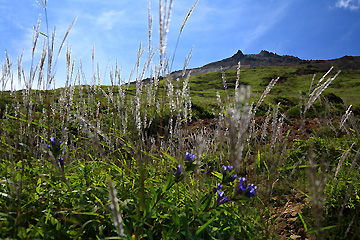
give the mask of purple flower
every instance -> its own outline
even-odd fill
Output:
[[[62,169],[64,168],[64,158],[59,158],[58,161]]]
[[[222,170],[223,177],[222,181],[223,183],[230,182],[234,181],[235,180],[237,176],[236,174],[232,176],[230,175],[233,169],[233,166],[230,165],[226,166],[223,165],[222,167],[223,171]]]
[[[257,186],[253,185],[255,184],[247,185],[247,180],[243,177],[240,177],[239,180],[240,181],[237,192],[240,195],[244,195],[249,198],[255,196],[256,194],[255,190],[257,189]]]
[[[194,170],[196,166],[196,162],[193,160],[197,157],[196,156],[195,154],[192,154],[188,152],[186,152],[185,157],[185,161],[184,166],[185,164],[185,169],[187,172],[190,171]]]
[[[61,142],[60,140],[58,144],[56,144],[56,138],[54,137],[50,137],[50,144],[46,145],[50,148],[53,147],[53,148],[60,149],[60,145],[62,144],[62,140]]]
[[[219,205],[223,204],[229,201],[228,197],[226,195],[224,198],[219,201]]]
[[[196,155],[194,154],[192,154],[188,152],[186,152],[185,157],[185,161],[191,161],[191,162],[195,159]]]
[[[213,193],[217,192],[221,187],[222,189],[222,187],[221,183],[218,183],[216,188],[215,186],[213,189]]]
[[[227,196],[223,196],[225,195],[224,191],[217,190],[217,201],[219,205],[225,203],[229,201]]]
[[[183,168],[183,166],[179,164],[177,167],[175,174],[174,172],[175,178],[179,178],[182,172]]]
[[[53,154],[55,158],[57,158],[61,152],[62,145],[62,141],[57,142],[55,137],[50,137],[50,144],[47,144],[47,147],[50,148],[50,149]]]
[[[240,183],[239,182],[238,193],[241,194],[242,194],[243,191],[246,191],[246,182],[247,182],[245,178],[243,177],[239,177]]]
[[[248,186],[248,190],[245,195],[250,198],[251,197],[255,196],[256,194],[255,190],[258,189],[256,188],[258,187],[253,184],[249,185]]]

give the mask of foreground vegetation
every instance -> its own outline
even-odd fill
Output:
[[[110,72],[111,86],[81,85],[82,74],[74,74],[71,56],[67,51],[68,78],[65,88],[49,89],[54,79],[49,65],[46,78],[42,73],[47,70],[40,65],[46,57],[52,59],[52,52],[45,45],[43,58],[39,60],[35,73],[23,76],[26,82],[24,90],[1,92],[0,152],[0,237],[10,239],[262,239],[356,239],[359,234],[360,183],[359,179],[359,119],[345,103],[357,105],[357,99],[347,98],[350,94],[340,85],[337,92],[325,92],[347,76],[331,72],[321,77],[307,79],[308,85],[305,91],[305,75],[294,68],[258,68],[194,76],[186,76],[182,79],[160,78],[165,71],[165,59],[160,59],[161,69],[154,72],[147,84],[143,83],[141,73],[133,85],[123,83],[116,67]],[[45,90],[32,90],[35,76],[39,76],[38,82],[45,86]],[[7,81],[10,71],[3,71],[3,81]],[[9,62],[4,69],[11,69]],[[98,82],[96,74],[93,82]]]

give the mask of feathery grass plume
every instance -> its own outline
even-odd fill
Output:
[[[160,67],[163,76],[167,76],[168,64],[169,59],[166,58],[166,57],[167,35],[169,31],[169,27],[170,21],[173,2],[172,0],[168,4],[168,0],[159,0],[159,32],[160,36],[159,39],[160,43],[159,47]]]
[[[109,177],[108,179],[109,195],[110,203],[110,207],[112,211],[113,219],[113,223],[115,227],[117,230],[119,236],[121,237],[125,237],[124,231],[122,223],[122,217],[119,208],[118,203],[117,192],[111,179]]]
[[[149,49],[148,47],[149,54],[151,51],[151,46],[152,34],[152,30],[153,16],[151,14],[151,5],[150,0],[148,2],[148,39],[149,43],[148,41],[149,47],[148,45]]]
[[[274,79],[272,79],[261,96],[256,105],[253,109],[253,116],[255,116],[257,110],[259,106],[260,106],[264,99],[274,86],[280,78],[279,76],[278,78]]]
[[[312,87],[315,80],[316,74],[314,74],[312,78],[311,83],[309,89],[308,95],[312,94],[311,93]]]
[[[239,88],[240,74],[241,64],[239,60],[237,68],[237,76],[235,86],[235,100],[237,97],[238,92],[237,89]]]
[[[262,126],[261,137],[261,138],[264,142],[268,132],[267,130],[269,121],[270,121],[270,116],[271,116],[270,112],[270,108],[269,108],[265,115],[265,119]]]
[[[328,71],[328,72],[324,74],[315,87],[316,88],[312,91],[308,97],[308,101],[307,102],[304,111],[304,115],[306,112],[312,105],[320,96],[325,89],[335,80],[340,73],[342,71],[338,71],[333,77],[328,78],[324,83],[320,85],[320,84],[332,70],[333,68],[332,66]]]
[[[343,116],[342,116],[339,129],[341,130],[344,126],[345,123],[351,114],[353,112],[349,109],[351,109],[352,105],[350,105]]]
[[[221,69],[222,77],[223,85],[227,99],[228,103],[230,100],[230,99],[227,89],[227,85],[226,81],[225,70],[223,70],[222,66]]]
[[[249,106],[248,101],[250,97],[250,86],[241,86],[237,90],[238,92],[237,97],[232,105],[228,106],[226,111],[227,115],[227,120],[229,132],[229,136],[230,156],[231,162],[234,166],[236,172],[239,172],[242,158],[242,153],[244,146],[245,137],[249,127],[250,121],[252,117],[251,107]]]
[[[5,58],[6,58],[3,64],[2,69],[1,83],[2,87],[2,94],[5,90],[9,79],[12,79],[11,66],[12,68],[12,62],[11,62],[7,51],[5,49]]]
[[[193,6],[189,9],[183,20],[178,36],[175,47],[174,53],[172,59],[171,65],[170,68],[170,72],[172,69],[173,63],[175,58],[176,52],[181,35],[184,28],[191,15],[195,8],[199,0],[197,0]],[[185,69],[188,63],[188,57],[187,59],[185,61],[183,72],[183,77],[185,74]],[[187,57],[191,56],[191,54],[189,54],[189,56]],[[192,49],[191,51],[190,53],[192,52]]]
[[[185,77],[186,73],[186,68],[187,70],[188,64],[189,64],[192,57],[192,56],[193,46],[189,53],[185,59],[182,71],[181,77]],[[191,71],[191,69],[189,72],[190,75]]]
[[[340,158],[336,171],[334,176],[334,180],[336,180],[341,167],[343,165],[344,161],[348,156],[351,150],[355,144],[355,141],[348,149],[348,150],[344,152]]]

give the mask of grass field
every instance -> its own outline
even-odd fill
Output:
[[[37,79],[26,78],[27,83],[22,91],[1,91],[0,139],[0,237],[6,239],[357,239],[360,233],[359,128],[359,71],[344,71],[337,75],[337,71],[319,72],[313,80],[314,69],[303,67],[273,67],[251,68],[192,76],[183,79],[159,78],[164,68],[156,71],[152,79],[146,84],[140,80],[133,84],[121,83],[118,69],[111,71],[109,77],[114,80],[111,86],[83,85],[81,75],[69,75],[66,88],[51,89],[53,79],[50,66],[48,74],[41,64],[46,59],[54,57],[45,44],[43,58],[35,61]],[[31,82],[40,82],[47,90],[33,89]],[[8,81],[9,71],[3,71],[2,81]],[[71,69],[71,60],[66,67]]]

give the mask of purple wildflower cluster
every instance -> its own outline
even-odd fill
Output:
[[[223,196],[225,195],[224,191],[218,190],[217,191],[217,199],[218,205],[220,205],[225,203],[229,201],[228,197],[227,196]]]
[[[179,178],[183,170],[183,167],[180,163],[177,167],[175,174],[174,172],[175,178]]]
[[[62,140],[61,142],[60,140],[57,144],[56,139],[55,137],[50,137],[50,144],[47,145],[47,147],[49,147],[52,151],[53,152],[58,153],[61,149]]]
[[[225,164],[222,168],[222,182],[217,184],[217,186],[212,189],[212,193],[216,194],[216,198],[217,206],[223,204],[232,200],[237,200],[244,196],[250,198],[256,195],[256,191],[257,187],[253,184],[247,185],[247,180],[243,177],[239,177],[239,184],[237,185],[233,196],[230,198],[225,194],[226,188],[225,191],[222,190],[223,186],[235,181],[237,177],[233,170],[233,166],[229,165],[225,166]],[[184,176],[182,174],[183,170],[190,171],[195,167],[194,160],[197,156],[186,151],[185,158],[185,164],[183,165],[180,164],[178,165],[174,174],[175,178],[175,182],[178,182],[182,180]]]
[[[182,171],[185,169],[188,171],[192,170],[195,167],[194,160],[196,157],[196,155],[188,152],[186,152],[185,157],[185,167],[184,166],[180,164],[178,165],[174,174],[176,181],[180,181],[182,176]]]
[[[217,201],[218,205],[224,204],[230,200],[221,189],[224,186],[221,184],[228,184],[228,183],[232,182],[237,178],[237,174],[232,175],[233,166],[229,165],[227,166],[222,166],[223,171],[222,172],[222,183],[218,183],[217,186],[213,188],[213,193],[217,193]],[[237,196],[245,196],[249,198],[250,198],[256,195],[255,189],[256,191],[257,187],[253,184],[251,184],[247,185],[247,180],[243,177],[239,177],[239,184],[233,197],[235,199],[237,199]]]
[[[59,159],[57,159],[61,168],[64,169],[64,158],[59,158],[59,156],[62,150],[62,141],[57,142],[55,137],[50,137],[50,144],[47,145],[48,149],[49,147],[54,157]]]
[[[251,184],[247,185],[247,182],[245,178],[244,177],[240,177],[239,179],[240,181],[237,192],[237,194],[241,195],[245,195],[245,196],[250,198],[251,197],[255,196],[256,194],[255,190],[258,189],[256,188],[258,187],[253,184]]]
[[[225,183],[232,182],[236,179],[237,175],[236,174],[232,176],[231,175],[232,169],[233,171],[233,166],[229,165],[227,166],[222,166],[223,171],[222,172],[222,183]]]
[[[196,155],[194,154],[192,154],[188,152],[186,152],[185,157],[185,162],[190,162],[188,161],[192,162],[193,162],[193,161],[196,157]]]

